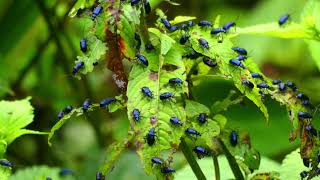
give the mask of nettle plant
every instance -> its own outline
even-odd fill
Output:
[[[320,159],[320,152],[318,131],[312,126],[312,117],[316,108],[312,105],[308,97],[297,90],[296,85],[291,81],[272,80],[264,75],[244,48],[237,47],[231,40],[235,37],[244,34],[271,36],[282,38],[300,38],[308,41],[320,41],[320,2],[315,0],[308,1],[302,13],[300,23],[293,22],[287,14],[274,22],[242,28],[232,22],[222,23],[219,16],[213,21],[198,21],[196,17],[178,16],[170,21],[160,9],[152,11],[148,0],[137,0],[125,1],[113,0],[105,1],[101,0],[96,3],[92,1],[78,1],[70,12],[70,16],[80,18],[86,25],[85,36],[80,42],[80,47],[83,53],[77,57],[72,74],[78,78],[94,70],[94,66],[101,61],[106,61],[108,69],[114,72],[113,79],[120,91],[121,95],[103,100],[100,104],[85,100],[82,107],[73,109],[69,107],[60,112],[58,116],[60,120],[51,130],[48,141],[50,145],[55,132],[61,128],[72,116],[79,116],[91,111],[104,108],[110,112],[114,112],[120,109],[126,109],[130,125],[128,132],[128,137],[121,142],[116,142],[108,148],[106,160],[97,174],[97,179],[102,179],[110,173],[114,163],[125,149],[134,147],[139,155],[146,173],[153,174],[159,179],[174,179],[175,170],[172,166],[175,153],[181,150],[198,179],[206,179],[195,159],[212,156],[217,166],[217,155],[225,154],[236,179],[277,179],[281,176],[276,172],[254,172],[260,167],[260,155],[251,145],[248,136],[239,137],[238,132],[226,127],[227,118],[223,115],[229,106],[242,102],[244,97],[252,101],[260,110],[268,122],[269,117],[267,108],[264,104],[264,99],[268,96],[286,106],[292,127],[289,141],[293,141],[299,136],[301,140],[300,153],[303,164],[310,170],[301,172],[301,177],[311,179],[319,174],[318,164]],[[206,78],[217,78],[227,81],[232,81],[238,92],[233,90],[223,101],[212,102],[212,106],[208,107],[196,101],[190,92],[191,88],[201,83]],[[153,26],[147,26],[146,19],[150,13],[154,13],[158,16]],[[123,65],[125,61],[131,65],[130,73],[126,73]],[[0,133],[1,143],[6,145],[10,142]],[[215,166],[216,178],[219,179],[219,168]]]

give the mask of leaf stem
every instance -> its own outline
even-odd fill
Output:
[[[181,138],[181,141],[180,146],[184,155],[193,171],[196,176],[198,180],[206,180],[206,178],[198,164],[193,155],[192,152],[185,141],[184,138]]]
[[[213,161],[215,173],[215,180],[220,180],[220,172],[218,160],[216,155],[214,154],[212,154]]]
[[[230,167],[235,177],[235,179],[240,180],[244,180],[243,174],[242,173],[236,161],[236,160],[227,148],[221,139],[219,138],[218,140],[225,155],[228,161]]]

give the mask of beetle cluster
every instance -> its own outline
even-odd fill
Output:
[[[73,111],[74,109],[71,105],[67,105],[69,106],[66,106],[63,110],[59,111],[57,115],[57,119],[60,120],[66,115]],[[107,98],[103,100],[99,103],[99,106],[102,108],[107,106],[112,103],[116,102],[116,99],[112,97],[113,98]],[[87,112],[90,107],[92,104],[91,100],[89,99],[85,99],[83,103],[82,102],[82,106],[81,108],[83,112],[83,113]]]
[[[185,23],[180,26],[171,24],[166,18],[160,18],[160,22],[166,30],[172,33],[178,30],[182,30],[183,34],[179,40],[180,45],[185,45],[190,40],[191,36],[188,32],[195,24],[191,21]],[[242,79],[242,84],[252,90],[256,84],[256,87],[260,89],[261,96],[264,97],[263,89],[269,89],[270,85],[266,82],[261,74],[254,72],[251,73],[251,78],[261,82],[257,83],[253,83],[247,79]],[[246,69],[244,62],[247,58],[247,52],[244,48],[238,47],[233,47],[232,49],[237,55],[236,57],[229,60],[229,65],[242,69]],[[195,59],[202,57],[202,62],[209,67],[214,68],[219,64],[215,60],[201,54],[192,49],[191,53],[185,55],[184,57],[190,59]],[[136,49],[140,51],[136,55],[136,59],[147,68],[149,66],[149,62],[146,56],[140,53],[142,42],[140,35],[136,32],[133,37],[136,42]],[[151,164],[160,167],[162,173],[167,174],[175,172],[175,170],[162,161],[164,160],[157,157],[151,157]],[[272,81],[273,87],[277,86],[279,92],[284,93],[289,87],[294,93],[297,89],[296,85],[289,81],[286,83],[274,80]],[[236,22],[228,22],[221,27],[214,28],[210,32],[211,36],[219,35],[223,33],[228,33],[232,27],[236,26]],[[145,135],[145,140],[149,146],[153,146],[156,141],[156,129],[152,126]],[[146,14],[151,13],[151,7],[148,0],[130,0],[131,6],[137,6],[141,4]],[[199,146],[195,146],[193,150],[199,158],[210,155],[209,151],[203,147]],[[306,95],[299,93],[295,97],[300,100],[302,105],[306,107],[311,107],[309,99]],[[146,98],[153,99],[154,95],[150,88],[146,86],[141,87],[141,92]],[[134,122],[139,123],[141,119],[141,111],[135,107],[131,113]],[[171,92],[162,92],[158,98],[162,101],[173,99],[176,96]],[[186,135],[194,137],[202,136],[200,135],[202,134],[193,128],[189,127],[184,130]],[[205,50],[211,49],[207,40],[203,38],[197,38],[199,46]],[[309,121],[305,121],[309,123],[304,125],[306,131],[307,131],[313,136],[317,136],[318,132],[312,126]],[[238,135],[236,131],[232,131],[230,135],[230,142],[232,146],[236,146],[238,142]],[[185,124],[177,117],[171,117],[168,121],[174,126],[182,126]],[[173,78],[169,79],[168,84],[174,86],[183,84],[183,80],[174,76]],[[313,117],[307,112],[300,111],[302,112],[298,112],[298,118],[301,120],[308,120]],[[200,113],[197,118],[198,123],[201,125],[206,123],[208,114]],[[69,113],[73,110],[72,106],[68,106],[58,114],[58,119],[62,119],[64,115]],[[94,8],[92,15],[92,21],[103,11],[101,5]],[[84,67],[84,62],[80,61],[74,66],[72,74],[75,74]],[[83,53],[87,53],[87,42],[85,38],[80,40],[80,48]],[[211,22],[204,20],[197,24],[202,28],[210,28],[213,26]],[[116,101],[113,97],[102,101],[99,107],[104,107]],[[280,26],[284,25],[289,19],[289,15],[287,14],[279,18],[278,22]],[[86,112],[92,104],[90,100],[86,99],[83,104],[82,107],[83,112]],[[145,50],[150,51],[154,49],[153,45],[150,43],[145,43]],[[96,176],[96,180],[104,178],[102,174],[98,172]],[[309,159],[305,158],[303,159],[304,164],[309,167]],[[305,177],[309,174],[307,172],[300,173]]]
[[[176,170],[171,167],[166,165],[165,164],[162,159],[161,159],[157,157],[152,157],[151,160],[152,165],[156,165],[161,167],[161,172],[165,174],[168,174],[176,172],[174,171]]]

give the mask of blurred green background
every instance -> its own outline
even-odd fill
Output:
[[[79,40],[84,34],[85,25],[78,19],[72,19],[67,16],[69,10],[75,2],[71,0],[1,0],[0,5],[0,32],[1,36],[0,51],[0,93],[1,99],[12,100],[32,96],[32,103],[35,108],[35,121],[27,128],[44,131],[48,131],[57,120],[56,115],[58,111],[67,105],[80,106],[85,97],[97,102],[106,97],[113,96],[119,93],[112,81],[111,72],[105,68],[105,64],[100,63],[94,71],[80,81],[70,76],[75,58],[80,53]],[[78,179],[93,179],[98,168],[103,162],[105,149],[111,143],[124,137],[128,128],[128,122],[125,111],[111,114],[101,110],[73,120],[66,124],[56,137],[52,147],[48,147],[46,137],[38,136],[25,136],[15,141],[8,149],[7,158],[15,163],[18,169],[34,165],[46,164],[50,166],[67,167],[74,170]],[[279,78],[285,80],[293,80],[303,92],[310,96],[314,104],[320,104],[320,94],[319,71],[314,63],[303,40],[287,40],[268,37],[252,36],[241,36],[235,39],[235,44],[247,49],[266,75],[273,78]],[[238,26],[242,27],[262,23],[277,21],[278,17],[287,12],[291,14],[294,21],[299,21],[299,15],[307,0],[176,0],[182,5],[174,6],[159,0],[150,0],[153,7],[161,7],[167,14],[170,20],[177,15],[188,15],[213,21],[216,16],[221,14],[223,23],[230,20],[236,21]],[[280,162],[286,154],[296,148],[299,142],[289,143],[288,139],[291,128],[285,108],[267,98],[266,103],[269,109],[270,117],[270,123],[266,123],[258,108],[248,101],[240,105],[234,106],[226,113],[228,120],[228,126],[238,130],[248,131],[251,136],[252,143],[262,154]],[[115,166],[109,179],[151,179],[143,171],[138,158],[133,151],[128,150],[121,157]],[[235,88],[228,82],[207,80],[191,91],[196,99],[209,106],[215,101],[226,97],[229,90]],[[181,164],[186,164],[185,159],[179,155],[176,160]],[[147,23],[152,25],[151,20]],[[150,19],[155,19],[154,15]]]

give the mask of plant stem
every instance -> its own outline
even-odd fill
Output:
[[[214,165],[215,175],[215,180],[220,180],[220,172],[218,160],[216,155],[214,153],[212,156]]]
[[[184,138],[181,138],[181,141],[180,146],[184,155],[193,171],[198,180],[206,180],[206,178],[198,164],[193,155],[192,152],[185,141]]]
[[[230,167],[235,177],[235,179],[240,180],[244,180],[243,174],[242,173],[236,161],[236,160],[227,148],[221,139],[219,138],[218,140],[225,155],[228,161]]]

